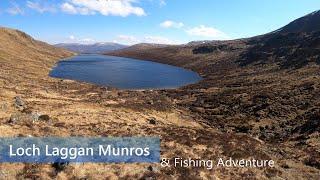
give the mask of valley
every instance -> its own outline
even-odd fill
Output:
[[[320,13],[316,12],[294,22],[275,32],[251,38],[227,41],[208,41],[204,43],[193,43],[182,45],[164,45],[140,44],[119,50],[105,53],[110,55],[148,60],[178,66],[198,72],[204,79],[198,83],[171,90],[121,90],[111,87],[105,87],[68,80],[51,78],[47,75],[59,60],[73,56],[75,53],[40,42],[20,31],[6,28],[0,28],[0,87],[0,124],[1,136],[7,137],[80,136],[152,136],[161,137],[161,158],[184,157],[214,159],[245,159],[274,160],[275,167],[251,168],[241,168],[215,167],[213,171],[204,168],[162,167],[157,164],[72,164],[57,167],[51,164],[0,164],[1,171],[5,173],[7,178],[26,178],[97,179],[101,178],[142,179],[152,178],[167,179],[177,177],[181,179],[240,179],[244,177],[251,179],[318,179],[320,171],[320,135],[319,131],[320,107],[319,45],[318,26],[309,25],[320,19]],[[295,32],[296,26],[305,28]]]

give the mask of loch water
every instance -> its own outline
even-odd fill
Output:
[[[49,73],[51,77],[74,80],[92,83],[97,85],[115,87],[121,89],[128,89],[132,90],[143,89],[169,89],[176,88],[200,81],[202,78],[195,72],[178,67],[154,62],[128,58],[110,56],[91,54],[84,54],[65,59],[58,62],[56,67]]]

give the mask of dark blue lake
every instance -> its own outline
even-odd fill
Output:
[[[192,71],[177,67],[153,62],[127,58],[99,55],[79,55],[71,58],[60,61],[54,69],[50,73],[50,77],[82,81],[99,85],[115,87],[121,89],[164,89],[175,88],[198,82],[201,78],[198,74]]]

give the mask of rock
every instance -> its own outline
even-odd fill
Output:
[[[13,114],[11,115],[9,121],[8,119],[8,123],[13,123],[11,124],[19,122],[20,118],[20,115],[16,113],[17,114]]]
[[[58,122],[53,125],[56,127],[65,127],[66,126],[64,122]]]
[[[290,168],[288,164],[284,163],[280,165],[281,167],[285,169],[289,169]]]
[[[248,125],[243,125],[235,127],[236,132],[243,133],[248,133],[252,128]]]
[[[19,96],[17,96],[14,98],[15,100],[14,104],[17,109],[21,110],[21,111],[25,109],[26,105],[27,104],[23,101],[25,100],[21,100],[23,99]]]
[[[25,104],[25,103],[21,98],[20,96],[16,96],[15,99],[15,105],[20,106],[24,106]]]
[[[17,137],[30,137],[28,138],[33,137],[32,135],[28,135],[27,133],[27,135],[23,134],[18,134]]]
[[[155,125],[156,123],[156,119],[152,117],[153,118],[149,118],[148,120],[149,124],[151,124]]]
[[[50,116],[48,115],[40,115],[38,119],[41,121],[49,121],[50,120]]]
[[[23,113],[28,114],[32,114],[32,109],[28,107],[27,107],[23,109],[22,112]]]
[[[57,174],[65,169],[69,164],[69,162],[54,162],[52,165],[52,166],[55,170],[55,171]]]
[[[149,171],[153,171],[153,167],[152,166],[148,166],[148,168],[147,168]]]
[[[192,107],[191,110],[198,113],[205,113],[205,109],[201,107]]]
[[[154,101],[153,100],[149,100],[148,99],[147,104],[152,105],[154,104]]]
[[[19,124],[30,125],[37,119],[36,115],[32,116],[32,114],[27,114],[19,112],[17,113],[15,113],[11,114],[10,118],[7,122],[7,123],[14,124]]]
[[[31,117],[33,121],[33,122],[38,121],[40,116],[42,116],[37,112],[33,112],[31,113]]]
[[[118,91],[111,91],[107,93],[107,98],[110,99],[114,99],[119,97],[119,95]]]
[[[159,172],[159,169],[156,167],[150,165],[150,166],[147,167],[148,170],[154,172]]]

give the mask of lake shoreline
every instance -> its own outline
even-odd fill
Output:
[[[2,137],[69,137],[73,136],[92,137],[154,136],[161,137],[161,157],[172,159],[178,156],[182,158],[225,159],[272,159],[275,163],[275,168],[254,168],[250,169],[221,167],[213,170],[216,177],[223,178],[231,177],[237,180],[249,174],[257,179],[279,176],[283,178],[288,178],[288,170],[295,177],[302,179],[307,176],[311,179],[316,179],[320,171],[311,165],[316,162],[316,153],[318,149],[317,134],[303,131],[304,124],[308,125],[307,117],[317,117],[317,110],[311,111],[307,109],[299,115],[304,119],[294,119],[292,115],[293,109],[301,106],[300,102],[317,103],[319,80],[313,75],[318,73],[319,69],[315,67],[308,67],[292,73],[278,71],[274,74],[269,71],[258,72],[246,67],[240,69],[228,64],[226,69],[218,63],[227,63],[235,59],[238,49],[222,55],[218,52],[210,57],[218,58],[207,62],[208,55],[198,55],[196,59],[181,57],[174,59],[167,58],[166,53],[154,54],[164,62],[170,61],[174,64],[188,64],[184,67],[193,67],[206,74],[206,78],[198,84],[171,90],[137,91],[121,91],[85,83],[68,80],[58,80],[48,76],[50,69],[61,57],[69,57],[72,53],[63,51],[25,37],[25,33],[18,37],[37,47],[24,47],[19,42],[9,41],[16,31],[12,31],[7,41],[13,43],[14,51],[10,57],[0,58],[4,69],[0,73],[0,128]],[[71,179],[80,178],[79,174],[94,179],[102,179],[106,177],[140,178],[153,176],[165,179],[171,178],[172,176],[183,177],[187,174],[195,178],[201,175],[208,177],[212,176],[212,171],[198,168],[194,169],[169,167],[161,168],[159,164],[105,164],[100,163],[70,164],[66,165],[64,170],[56,174],[56,168],[51,164],[1,164],[1,170],[6,173],[6,178],[11,179],[30,177],[41,177],[46,179],[57,178]],[[294,129],[298,130],[294,134],[285,135]],[[284,124],[287,131],[282,131]],[[212,67],[211,62],[216,63]],[[284,141],[273,141],[281,139]]]
[[[136,59],[122,58],[96,54],[81,54],[67,59],[60,60],[50,72],[49,76],[55,78],[76,80],[80,82],[85,82],[103,86],[112,87],[121,90],[157,90],[174,89],[196,83],[203,79],[195,72],[179,67],[153,62]]]

